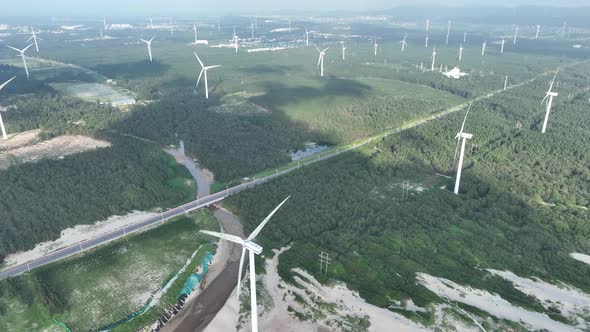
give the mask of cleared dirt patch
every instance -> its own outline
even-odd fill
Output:
[[[77,135],[73,136],[61,136],[46,141],[38,142],[37,136],[38,130],[34,135],[30,132],[17,135],[4,142],[0,146],[0,170],[8,169],[11,166],[30,162],[34,162],[45,159],[59,159],[65,156],[99,148],[103,148],[111,146],[110,142],[95,139],[90,137]]]

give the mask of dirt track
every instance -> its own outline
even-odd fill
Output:
[[[226,250],[228,257],[225,264],[221,263],[220,271],[207,274],[200,285],[206,288],[186,305],[184,309],[168,324],[161,330],[165,332],[189,332],[202,331],[209,324],[224,305],[236,286],[237,284],[237,277],[241,252],[241,247],[227,241],[220,241],[219,244],[218,254],[223,255],[223,250]],[[215,212],[215,216],[222,226],[225,233],[244,237],[242,227],[239,221],[231,214],[223,210],[219,210]],[[225,249],[220,247],[225,245]]]

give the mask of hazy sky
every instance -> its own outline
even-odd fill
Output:
[[[429,0],[293,0],[289,1],[273,0],[138,0],[27,0],[20,1],[11,0],[2,0],[0,16],[7,15],[48,15],[90,14],[94,16],[111,15],[117,14],[122,15],[133,11],[139,15],[151,14],[155,15],[167,13],[208,13],[269,12],[284,9],[314,11],[341,10],[375,10],[391,8],[397,5],[436,4],[446,3],[450,5],[473,4],[493,4],[497,5],[503,2],[496,0],[447,0],[443,1]],[[574,5],[590,5],[589,0],[506,0],[506,5],[552,4],[561,6]]]

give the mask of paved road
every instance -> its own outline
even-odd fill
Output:
[[[107,243],[115,239],[152,227],[156,226],[162,222],[181,215],[184,213],[201,208],[222,200],[226,197],[256,186],[266,182],[274,178],[290,172],[302,166],[324,160],[335,156],[343,152],[349,151],[378,140],[384,137],[404,131],[413,128],[455,112],[459,111],[467,107],[468,103],[492,97],[504,90],[497,90],[497,91],[481,96],[463,104],[448,109],[430,116],[400,127],[392,129],[382,134],[377,135],[352,145],[332,151],[321,156],[306,161],[299,166],[295,166],[267,176],[262,178],[253,180],[211,195],[196,200],[164,212],[156,217],[120,229],[51,253],[43,257],[24,264],[6,269],[0,272],[0,280],[9,277],[18,275],[32,269],[57,261],[85,250]],[[546,75],[551,72],[546,72],[529,80],[508,87],[508,90],[527,84],[542,76]]]

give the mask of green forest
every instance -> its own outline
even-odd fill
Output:
[[[146,210],[155,206],[168,207],[190,200],[194,195],[194,186],[187,186],[186,181],[192,178],[185,168],[179,165],[157,145],[130,138],[119,136],[111,136],[113,146],[64,157],[64,160],[44,160],[31,164],[25,164],[0,172],[0,259],[9,253],[33,248],[37,243],[58,238],[62,230],[80,224],[89,224],[106,219],[110,216],[125,214],[134,210]]]
[[[567,90],[577,92],[587,81],[590,70],[587,65],[575,73],[571,68],[560,74],[560,96],[554,105],[547,134],[541,135],[539,125],[544,109],[540,102],[546,89],[547,78],[473,104],[465,129],[475,136],[468,145],[460,197],[449,191],[454,182],[454,136],[460,127],[464,111],[384,139],[378,143],[322,163],[310,166],[229,199],[232,210],[238,213],[248,234],[281,197],[292,195],[291,199],[265,228],[261,239],[266,251],[293,243],[293,247],[281,256],[279,268],[282,277],[289,279],[293,267],[303,267],[321,281],[343,280],[372,304],[388,307],[390,299],[411,299],[421,307],[441,299],[415,282],[415,272],[423,272],[494,292],[520,306],[547,314],[556,320],[567,321],[560,313],[544,309],[538,301],[513,288],[511,283],[485,273],[484,268],[512,271],[518,275],[533,276],[555,283],[561,281],[590,292],[590,267],[569,258],[569,252],[590,252],[590,219],[588,195],[590,169],[587,156],[590,134],[587,130],[590,119],[587,110],[588,93],[572,93],[571,99]],[[328,251],[334,260],[326,277],[318,272],[319,251]],[[423,191],[414,190],[408,199],[402,200],[399,184],[406,179],[427,189]],[[400,311],[406,315],[429,323],[434,319],[432,315]],[[443,186],[427,184],[433,176],[438,177]],[[517,120],[522,122],[523,129],[516,129]],[[450,175],[450,180],[435,174]]]

